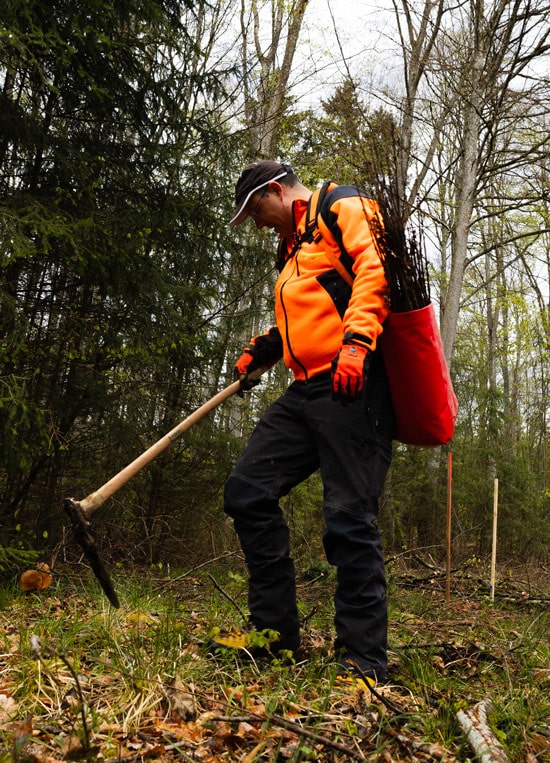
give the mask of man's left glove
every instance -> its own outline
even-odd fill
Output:
[[[366,380],[370,363],[370,352],[366,347],[352,343],[343,344],[341,349],[332,362],[332,383],[333,397],[344,402],[353,402],[360,396]]]

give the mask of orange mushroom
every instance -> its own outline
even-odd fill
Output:
[[[24,591],[33,591],[42,590],[50,586],[53,578],[50,567],[45,563],[38,563],[34,569],[30,569],[23,572],[20,577],[20,584]]]

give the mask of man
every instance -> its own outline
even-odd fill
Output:
[[[326,255],[327,244],[319,235],[305,236],[306,212],[312,192],[302,184],[290,166],[263,159],[244,168],[236,185],[236,210],[230,225],[239,225],[251,216],[259,230],[268,226],[279,235],[278,267],[280,272],[275,289],[276,327],[253,339],[235,365],[242,389],[250,389],[255,382],[247,378],[254,369],[269,367],[282,358],[296,378],[285,393],[263,414],[225,487],[225,512],[233,519],[249,571],[249,605],[251,624],[255,631],[270,629],[280,634],[270,651],[297,650],[300,644],[294,564],[290,555],[288,529],[278,500],[319,468],[324,489],[325,530],[323,540],[327,560],[338,569],[335,602],[335,654],[343,671],[356,669],[358,675],[377,681],[385,680],[387,663],[387,609],[385,576],[380,534],[376,524],[379,498],[390,463],[394,420],[386,378],[377,343],[387,311],[387,284],[368,219],[367,200],[357,192],[337,199],[329,207],[341,234],[340,249],[352,257],[353,288],[339,275]],[[218,636],[218,646],[244,646],[238,638]]]

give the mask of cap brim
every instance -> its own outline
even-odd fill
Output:
[[[235,226],[239,225],[245,221],[249,215],[248,211],[245,208],[249,198],[248,196],[247,198],[237,211],[234,216],[229,222],[229,226]]]
[[[285,171],[269,179],[254,187],[247,195],[241,205],[237,208],[233,217],[229,222],[229,226],[235,226],[244,222],[250,214],[246,208],[252,195],[272,182],[280,179],[289,173]]]

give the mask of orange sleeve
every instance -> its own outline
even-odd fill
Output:
[[[376,241],[371,226],[373,220],[380,225],[381,217],[377,203],[370,199],[358,196],[349,196],[338,199],[331,205],[330,214],[336,216],[336,224],[339,230],[340,246],[331,234],[330,238],[339,249],[343,248],[351,260],[354,277],[351,297],[343,319],[344,334],[353,335],[352,340],[364,344],[372,350],[376,349],[376,341],[382,330],[382,324],[389,313],[388,286]]]

